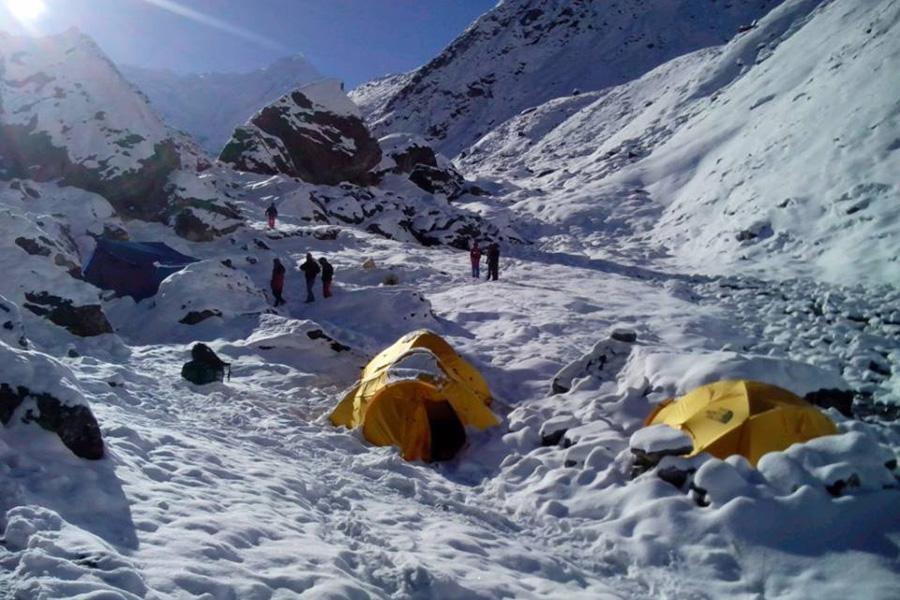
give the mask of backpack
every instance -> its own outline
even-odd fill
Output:
[[[222,361],[210,347],[202,343],[196,343],[191,350],[191,355],[193,360],[185,364],[182,369],[182,376],[195,384],[202,385],[218,381],[223,381],[227,367],[228,381],[231,375],[230,363]]]

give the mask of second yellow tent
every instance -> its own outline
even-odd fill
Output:
[[[784,389],[760,382],[744,380],[725,380],[699,387],[676,400],[662,404],[646,418],[645,424],[650,425],[663,423],[685,431],[693,440],[693,454],[707,452],[722,459],[734,454],[744,455],[754,466],[766,452],[785,450],[791,444],[838,432],[834,423],[813,405]]]

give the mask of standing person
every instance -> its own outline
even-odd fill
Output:
[[[332,296],[331,288],[334,272],[334,267],[329,263],[325,257],[321,257],[318,262],[321,266],[322,279],[323,295],[326,299]]]
[[[273,201],[267,209],[266,208],[265,214],[268,220],[268,228],[274,230],[278,211]]]
[[[274,260],[271,281],[271,287],[275,300],[274,306],[277,307],[286,303],[282,296],[284,287],[286,269],[277,257]]]
[[[314,302],[315,298],[314,299],[313,289],[316,277],[320,271],[320,267],[312,257],[311,253],[307,253],[305,262],[300,267],[305,275],[307,294],[306,303]]]
[[[487,279],[496,281],[498,278],[499,263],[500,251],[499,246],[496,242],[492,242],[488,247],[487,252],[487,262],[488,270]]]
[[[482,253],[477,240],[474,240],[472,246],[470,250],[470,257],[472,269],[472,278],[480,278],[480,262]]]

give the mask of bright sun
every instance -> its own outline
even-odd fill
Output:
[[[6,5],[10,13],[17,19],[24,22],[33,21],[40,17],[46,10],[46,6],[43,0],[5,0]]]

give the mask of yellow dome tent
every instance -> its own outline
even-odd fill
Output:
[[[775,386],[759,382],[743,380],[728,380],[713,383],[695,389],[678,399],[660,404],[645,420],[645,425],[667,424],[688,434],[693,440],[693,456],[704,451],[722,459],[734,454],[743,455],[755,466],[759,459],[768,452],[784,450],[791,445],[818,437],[838,433],[835,424],[814,406],[790,392]]]
[[[398,445],[405,459],[431,461],[451,458],[465,443],[465,426],[482,430],[498,424],[498,420],[488,407],[492,398],[486,382],[477,370],[456,353],[450,345],[438,335],[426,330],[419,330],[406,335],[372,359],[364,369],[357,385],[349,391],[331,415],[332,424],[352,428],[362,426],[364,435],[373,445]]]

